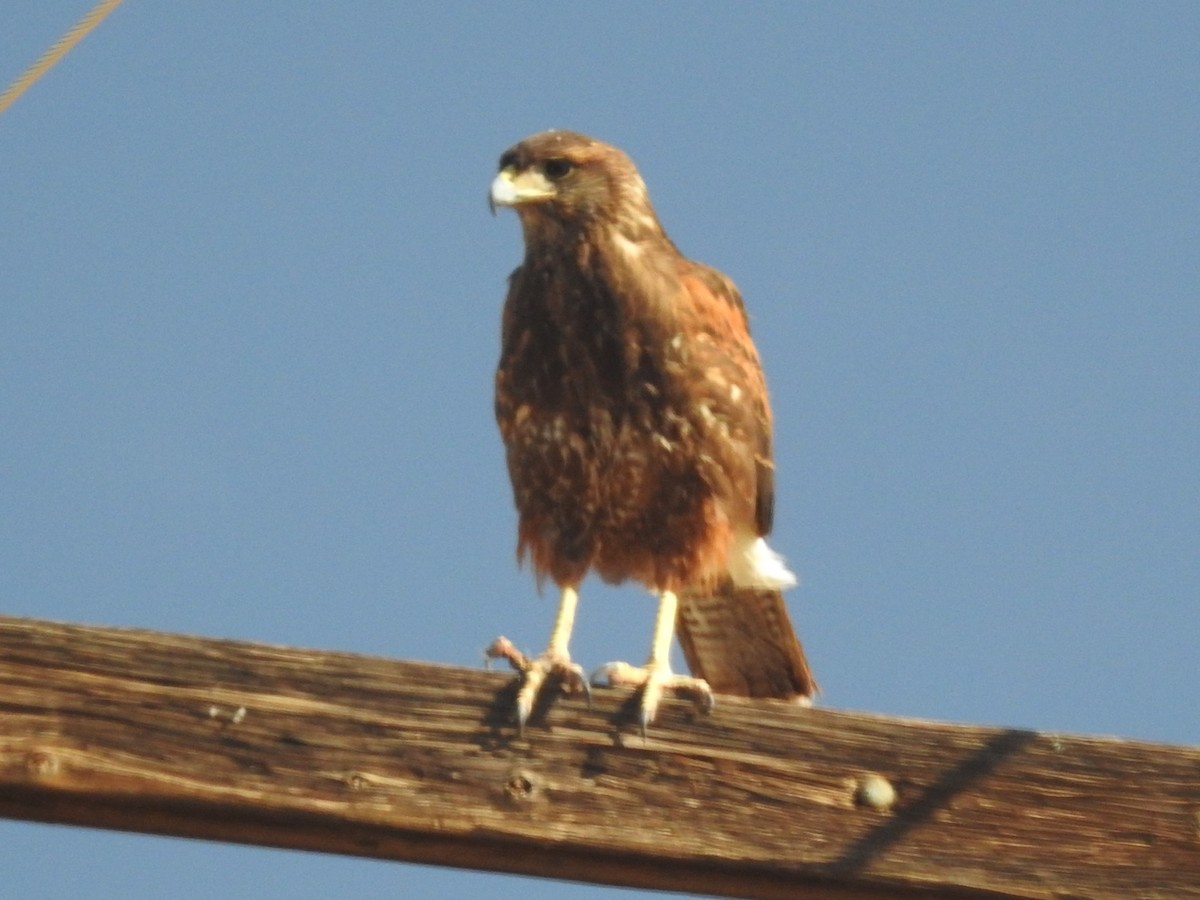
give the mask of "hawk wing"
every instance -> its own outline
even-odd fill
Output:
[[[769,533],[773,525],[774,489],[771,411],[758,353],[752,341],[742,300],[734,284],[716,269],[685,261],[686,270],[681,277],[692,319],[689,330],[698,373],[703,375],[703,401],[712,405],[728,447],[724,457],[740,457],[740,465],[726,463],[728,471],[745,471],[748,483],[730,485],[747,503],[731,509],[734,531],[745,530],[760,538]],[[716,693],[754,697],[796,698],[807,702],[817,688],[779,587],[737,585],[730,577],[711,589],[686,591],[681,594],[675,631],[692,674],[707,681]]]

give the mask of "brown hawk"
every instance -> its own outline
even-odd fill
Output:
[[[571,690],[587,689],[584,675],[567,653],[580,583],[590,570],[609,582],[640,581],[660,598],[650,657],[643,667],[611,662],[599,671],[611,684],[641,687],[641,727],[652,721],[664,689],[689,694],[707,706],[715,693],[809,701],[817,688],[780,593],[796,579],[765,541],[773,519],[772,422],[765,382],[740,295],[731,280],[713,268],[686,259],[663,231],[636,167],[620,149],[577,133],[552,130],[526,138],[502,154],[489,202],[516,209],[523,229],[526,256],[509,278],[494,401],[518,513],[518,558],[529,558],[539,581],[550,576],[562,594],[549,646],[539,658],[527,659],[502,637],[489,648],[489,656],[507,658],[523,673],[516,714],[522,727],[547,677]],[[668,659],[672,632],[677,633],[693,677],[672,674]]]

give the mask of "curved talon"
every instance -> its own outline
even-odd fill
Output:
[[[515,704],[515,716],[519,733],[523,735],[525,725],[532,711],[534,701],[549,671],[549,666],[539,665],[535,663],[524,671],[521,687],[518,691]]]
[[[485,667],[490,668],[491,661],[497,659],[506,659],[513,669],[520,672],[528,671],[530,663],[529,658],[517,648],[510,640],[503,636],[498,636],[484,651],[484,661]]]
[[[567,674],[563,675],[563,686],[569,693],[582,692],[590,710],[592,700],[591,687],[582,667],[572,662],[567,668]]]
[[[685,675],[677,675],[667,667],[654,665],[636,666],[620,661],[605,663],[594,671],[591,678],[593,684],[606,684],[611,687],[628,687],[642,691],[639,703],[639,724],[644,738],[648,726],[654,721],[661,698],[668,691],[678,696],[691,698],[702,712],[710,712],[715,703],[713,691],[705,680]]]
[[[557,684],[564,691],[570,693],[581,691],[585,694],[590,708],[591,700],[590,687],[581,667],[571,661],[567,648],[578,599],[575,587],[568,585],[563,587],[555,623],[546,650],[536,658],[531,658],[522,653],[504,636],[497,637],[484,652],[487,659],[506,659],[520,674],[520,683],[515,700],[515,715],[519,730],[523,734],[525,724],[532,713],[536,700],[548,681]]]
[[[590,677],[590,681],[592,685],[612,687],[640,687],[644,680],[644,670],[640,667],[633,666],[623,661],[612,661],[604,664],[594,670]]]
[[[519,730],[523,734],[525,725],[531,715],[537,699],[548,683],[555,683],[566,693],[583,693],[590,709],[591,701],[591,689],[582,667],[574,663],[565,654],[548,651],[537,657],[529,657],[517,649],[508,639],[502,636],[495,639],[485,650],[485,663],[498,659],[505,659],[519,674],[519,684],[514,705],[514,717]]]

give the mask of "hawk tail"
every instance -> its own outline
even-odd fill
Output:
[[[707,681],[714,692],[728,695],[790,699],[807,704],[818,689],[801,644],[791,623],[782,593],[773,589],[738,587],[728,581],[714,590],[681,592],[676,621],[676,633],[692,674]]]

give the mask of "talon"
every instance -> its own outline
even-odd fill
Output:
[[[562,675],[562,683],[565,690],[569,693],[582,692],[590,710],[592,700],[591,687],[582,667],[578,664],[570,663]]]
[[[516,647],[510,640],[503,636],[499,636],[484,650],[484,663],[486,668],[491,668],[491,660],[502,659],[507,660],[513,669],[520,672],[527,671],[530,665],[530,659]]]
[[[504,636],[497,637],[485,650],[486,659],[506,659],[520,674],[520,683],[515,702],[515,716],[519,731],[523,735],[525,725],[532,713],[536,700],[548,681],[556,684],[567,693],[584,692],[590,708],[591,698],[590,689],[582,668],[571,660],[567,649],[578,597],[574,587],[564,585],[554,627],[546,649],[540,656],[531,659],[521,652]]]
[[[561,652],[550,650],[535,658],[530,658],[518,650],[505,637],[498,637],[485,651],[486,660],[505,659],[519,674],[519,685],[514,704],[514,718],[520,734],[524,735],[524,728],[532,713],[537,700],[549,683],[555,684],[565,693],[583,693],[590,708],[591,700],[591,691],[581,666],[572,662],[569,657]]]
[[[548,667],[534,664],[524,670],[522,683],[517,695],[515,706],[515,716],[519,733],[523,736],[525,725],[532,711],[534,700],[546,678]]]
[[[659,672],[650,672],[642,689],[642,694],[639,706],[639,725],[643,742],[647,737],[648,727],[655,719],[664,688],[664,679]]]
[[[676,675],[668,667],[649,664],[641,667],[618,661],[606,663],[592,674],[592,684],[606,684],[611,687],[630,687],[641,691],[639,702],[639,725],[644,737],[649,726],[655,719],[662,696],[667,690],[678,696],[692,698],[699,710],[706,713],[711,711],[714,705],[714,695],[708,683],[702,679],[684,675]]]
[[[596,669],[590,676],[591,685],[613,687],[638,687],[644,682],[644,670],[624,662],[616,661],[606,663]]]

